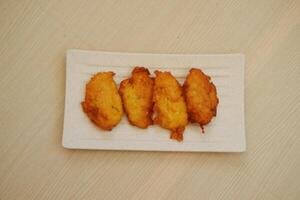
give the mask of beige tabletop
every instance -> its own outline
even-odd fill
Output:
[[[8,0],[0,2],[0,168],[0,199],[247,199],[300,199],[300,1],[259,0],[255,1],[186,1],[182,0],[164,1],[78,1],[68,1]],[[171,53],[244,53],[246,57],[245,82],[245,99],[247,151],[243,153],[181,153],[67,150],[62,147],[62,132],[64,108],[65,70],[65,52],[71,48],[94,50],[126,52]]]

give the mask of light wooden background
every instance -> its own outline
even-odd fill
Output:
[[[104,1],[54,0],[50,1],[32,0],[1,0],[0,5],[0,157],[0,199],[247,199],[300,199],[300,1],[257,0],[253,1],[186,1],[182,0],[164,1]],[[246,115],[247,152],[239,154],[221,153],[175,153],[65,150],[61,144],[63,119],[65,79],[65,53],[68,48],[129,52],[176,53],[244,53],[246,57],[245,93]]]

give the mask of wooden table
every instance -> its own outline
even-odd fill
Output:
[[[13,0],[0,2],[0,134],[0,199],[300,199],[300,1],[201,1],[185,1],[181,0],[165,1],[62,1]],[[61,146],[64,104],[65,74],[65,52],[71,48],[127,52],[177,53],[244,53],[246,57],[245,90],[247,153],[179,153],[100,151],[67,150]]]

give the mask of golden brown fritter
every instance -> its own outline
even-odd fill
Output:
[[[198,122],[201,127],[203,133],[204,131],[203,126],[209,123],[214,116],[216,116],[218,101],[217,93],[215,85],[210,81],[210,77],[206,75],[199,69],[192,68],[186,78],[184,85],[184,92],[187,105],[188,115],[189,113],[189,119],[193,122]]]
[[[132,77],[128,79],[123,80],[120,85],[119,91],[123,101],[123,105],[129,121],[131,124],[136,126],[140,128],[147,128],[152,122],[151,116],[153,104],[152,100],[153,92],[153,80],[149,76],[150,74],[147,68],[141,67],[135,67],[132,73]]]
[[[156,77],[155,79],[153,99],[154,103],[154,123],[158,124],[162,127],[171,130],[171,138],[179,141],[183,140],[183,133],[186,126],[188,122],[188,118],[186,105],[183,94],[182,88],[176,79],[172,75],[170,72],[165,72],[155,71]]]
[[[113,79],[114,73],[112,72],[100,72],[93,76],[90,81],[86,84],[86,88],[85,99],[81,104],[84,111],[93,122],[99,127],[105,130],[110,130],[120,122],[123,112],[121,98],[118,92],[116,84]]]

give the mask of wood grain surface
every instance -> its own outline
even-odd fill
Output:
[[[0,199],[247,199],[300,199],[300,1],[257,0],[251,1],[232,0],[228,1],[186,1],[182,0],[158,1],[102,1],[96,0],[82,1],[9,0],[0,2],[0,173]],[[176,153],[68,150],[61,146],[64,103],[65,75],[65,52],[71,48],[108,51],[163,53],[244,53],[246,57],[245,91],[247,152],[239,154],[221,153]]]

